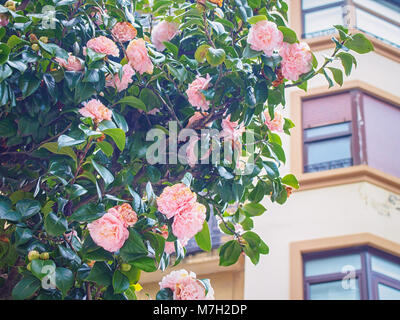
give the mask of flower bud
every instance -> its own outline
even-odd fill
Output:
[[[123,263],[121,266],[121,270],[127,272],[131,270],[131,265],[126,263]]]
[[[38,43],[38,39],[35,34],[30,34],[29,37],[30,42],[33,43]]]
[[[8,0],[4,5],[5,7],[14,6],[15,6],[15,2],[11,0]]]
[[[42,36],[39,38],[40,41],[44,43],[48,43],[48,37]]]
[[[40,259],[43,260],[48,260],[49,258],[49,253],[47,252],[42,253],[40,255]]]
[[[38,251],[34,250],[33,250],[28,253],[28,257],[29,261],[31,261],[39,258],[40,255]]]
[[[32,50],[36,51],[36,52],[40,50],[38,49],[40,49],[38,44],[32,44],[31,49],[32,47]]]
[[[30,271],[31,271],[31,262],[29,262],[27,266],[27,270]]]

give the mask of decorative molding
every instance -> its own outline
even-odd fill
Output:
[[[302,254],[306,253],[324,251],[357,246],[366,245],[388,253],[400,257],[400,244],[369,233],[358,234],[309,240],[294,242],[290,243],[290,300],[304,300],[303,279],[303,263]]]

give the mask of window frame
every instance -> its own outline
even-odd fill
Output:
[[[378,285],[381,283],[396,290],[400,290],[400,281],[398,280],[372,270],[371,255],[378,256],[386,260],[395,262],[400,265],[400,258],[391,254],[367,245],[361,245],[337,249],[320,251],[302,254],[303,276],[303,296],[305,300],[310,300],[310,285],[321,283],[325,283],[342,280],[345,274],[341,273],[335,273],[307,276],[305,266],[308,261],[316,260],[324,258],[354,254],[356,253],[360,255],[361,263],[361,269],[355,270],[358,283],[358,287],[360,292],[360,300],[379,300],[379,294]]]

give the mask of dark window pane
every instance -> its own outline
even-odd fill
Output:
[[[400,290],[396,289],[386,285],[379,283],[378,286],[378,296],[380,300],[400,300]]]
[[[304,138],[306,139],[310,139],[331,135],[337,135],[344,134],[351,131],[351,123],[349,122],[345,122],[347,123],[342,123],[326,126],[317,127],[304,130]]]
[[[305,277],[320,275],[336,273],[343,273],[341,271],[348,272],[342,268],[350,266],[355,270],[361,269],[361,259],[360,254],[356,253],[355,254],[351,254],[339,256],[334,256],[323,258],[310,260],[305,262]]]
[[[357,26],[358,29],[370,34],[380,39],[396,46],[400,47],[400,27],[393,24],[367,12],[361,9],[357,8],[356,12]]]
[[[378,256],[372,255],[371,258],[371,262],[372,270],[379,273],[383,274],[389,277],[400,281],[400,264],[393,261],[388,260]]]
[[[304,14],[304,30],[305,38],[313,37],[323,35],[318,32],[325,31],[330,31],[326,33],[330,33],[334,31],[333,25],[339,25],[343,24],[343,19],[342,6],[337,7],[329,8],[308,13]]]
[[[343,285],[342,280],[323,283],[313,284],[310,285],[310,300],[360,300],[360,294],[358,282],[355,278],[352,282],[352,285],[348,286]]]
[[[344,137],[314,142],[307,143],[306,149],[308,162],[307,164],[310,165],[340,160],[345,159],[349,159],[352,157],[351,152],[351,136],[347,137]]]

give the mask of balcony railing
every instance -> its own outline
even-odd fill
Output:
[[[353,165],[353,160],[354,159],[351,158],[347,159],[343,159],[332,161],[324,162],[316,164],[308,165],[304,167],[304,172],[308,173],[312,172],[316,172],[334,169],[349,167]]]

